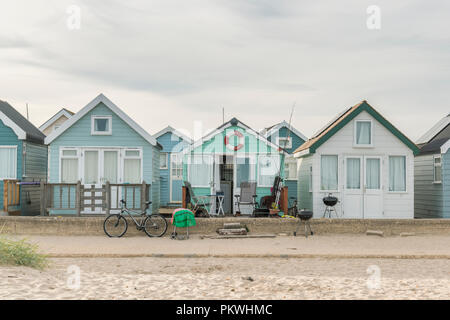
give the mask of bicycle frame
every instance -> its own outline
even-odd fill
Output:
[[[128,214],[128,215],[132,220],[135,224],[137,228],[141,230],[143,227],[144,221],[147,214],[146,212],[142,213],[141,213],[127,209],[126,207],[122,207],[121,210],[120,215],[123,215],[124,212]],[[131,213],[133,213],[141,216],[141,219],[139,223],[137,219],[135,219]]]

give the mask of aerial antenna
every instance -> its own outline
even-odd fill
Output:
[[[289,122],[288,133],[288,137],[287,135],[288,140],[289,140],[291,133],[291,124],[294,111],[296,103],[296,101],[295,101],[292,106]]]
[[[27,120],[29,120],[29,112],[28,103],[26,103],[26,108]]]
[[[225,123],[224,112],[224,107],[222,107],[222,111],[223,125]]]

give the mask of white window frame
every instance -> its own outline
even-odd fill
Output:
[[[331,193],[339,192],[340,190],[339,185],[340,187],[340,156],[337,154],[321,154],[319,160],[319,165],[320,171],[319,180],[320,186],[319,188],[320,192]],[[337,158],[337,189],[335,190],[328,190],[322,189],[322,172],[321,165],[322,157],[324,156],[336,156]]]
[[[291,181],[296,181],[298,179],[297,175],[298,165],[296,160],[294,159],[289,159],[289,158],[285,160],[285,169],[287,164],[289,167],[289,173],[291,176],[290,165],[295,164],[296,166],[295,176],[293,177],[289,177],[285,175],[285,179]]]
[[[124,183],[125,177],[125,171],[124,173],[125,167],[125,161],[131,159],[139,159],[140,161],[140,180],[139,184],[143,182],[143,168],[144,164],[143,157],[143,152],[142,148],[126,148],[122,150],[122,159],[123,159],[121,164],[122,168],[122,183]],[[139,156],[127,156],[126,153],[128,151],[137,151],[139,152]],[[151,182],[146,182],[149,183]]]
[[[285,149],[291,149],[292,147],[292,137],[276,137],[276,139],[277,145]],[[280,144],[280,140],[284,140],[283,139],[288,141],[287,145],[283,146]]]
[[[271,185],[262,185],[261,182],[261,172],[260,161],[260,157],[271,157],[276,158],[278,157],[278,165],[281,165],[281,160],[279,157],[281,157],[277,154],[262,154],[257,156],[257,187],[273,187],[273,181]],[[276,175],[277,174],[273,175],[276,176]]]
[[[160,169],[166,170],[169,169],[168,163],[169,153],[165,152],[160,152],[160,158],[159,163]],[[161,155],[162,155],[165,154],[165,162],[164,166],[161,166]]]
[[[373,139],[373,133],[374,129],[373,125],[373,121],[370,119],[366,120],[360,119],[359,120],[355,120],[354,125],[354,147],[359,148],[370,148],[374,146]],[[361,122],[369,122],[370,124],[370,139],[371,143],[369,144],[358,144],[357,141],[357,124]]]
[[[112,135],[112,116],[107,116],[93,115],[91,118],[91,135]],[[98,119],[107,119],[108,121],[109,127],[107,131],[95,131],[95,120]]]
[[[439,155],[434,155],[433,158],[433,183],[436,184],[442,184],[442,157],[439,153]],[[436,180],[436,168],[439,167],[441,168],[441,180]],[[436,159],[440,159],[439,164],[436,164]]]
[[[68,159],[77,160],[78,162],[78,178],[77,180],[81,181],[80,177],[81,171],[81,150],[82,149],[78,148],[62,147],[64,148],[60,148],[59,167],[59,183],[62,183],[62,163],[63,159]],[[74,151],[76,152],[76,156],[65,156],[63,155],[63,151]]]
[[[188,181],[191,182],[191,186],[193,187],[200,188],[211,188],[211,183],[215,182],[214,181],[214,178],[212,170],[214,164],[213,159],[214,158],[210,155],[194,154],[189,155],[189,160],[187,170]],[[210,170],[208,174],[210,182],[206,185],[196,185],[192,184],[191,174],[191,170],[190,165],[196,163],[195,157],[196,158],[201,158],[201,161],[210,161],[211,170]]]
[[[183,154],[179,153],[171,153],[170,156],[170,164],[171,162],[170,169],[170,174],[171,180],[183,180]],[[173,170],[176,170],[176,175],[173,175]],[[176,165],[176,167],[173,166]]]
[[[386,188],[388,193],[391,194],[407,194],[408,192],[408,158],[406,155],[402,154],[391,154],[387,156],[387,160],[388,172],[387,170],[388,175],[387,186]],[[390,188],[390,160],[389,162],[390,157],[404,157],[405,159],[405,190],[403,191],[391,191]]]
[[[3,145],[1,146],[0,147],[2,149],[14,149],[15,151],[14,171],[14,177],[0,177],[0,181],[12,179],[11,180],[17,179],[17,161],[18,157],[17,146],[11,145],[12,146],[7,145]]]

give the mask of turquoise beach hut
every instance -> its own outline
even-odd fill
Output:
[[[151,185],[148,197],[153,202],[150,211],[157,212],[159,207],[160,190],[159,155],[161,147],[153,136],[148,133],[104,95],[100,94],[93,100],[54,131],[44,140],[49,147],[49,183],[76,183],[80,181],[85,187],[100,186],[108,182],[112,184],[140,184],[144,182]],[[80,213],[85,214],[104,214],[104,210],[98,208],[93,212],[88,210]],[[54,214],[74,214],[68,210],[59,212],[55,210]]]
[[[182,161],[183,157],[182,151],[192,143],[191,138],[176,130],[170,126],[167,127],[155,134],[154,136],[158,142],[162,147],[160,154],[159,164],[160,174],[160,207],[179,207],[182,202],[183,169]]]
[[[268,140],[262,135],[237,119],[233,118],[191,145],[184,152],[183,169],[183,180],[191,184],[195,196],[206,196],[223,192],[225,197],[223,206],[225,214],[236,213],[237,209],[235,196],[240,194],[240,187],[242,182],[256,182],[257,203],[264,196],[270,195],[274,182],[275,177],[280,174],[283,178],[283,165],[285,153],[274,143]],[[242,207],[242,214],[252,214],[252,206]],[[215,210],[215,202],[211,200],[211,211]]]
[[[40,206],[40,192],[39,185],[41,181],[45,182],[47,177],[47,148],[44,143],[45,135],[8,103],[0,100],[0,214],[33,215],[39,214]]]

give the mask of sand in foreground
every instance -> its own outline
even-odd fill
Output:
[[[23,267],[12,267],[0,266],[0,299],[6,299],[450,299],[450,260],[429,259],[326,259],[200,258],[70,258],[58,258],[51,261],[51,267],[44,271],[40,271]],[[68,273],[68,266],[80,267],[80,289],[74,289],[73,267]],[[380,275],[379,282],[377,276],[378,270]]]

